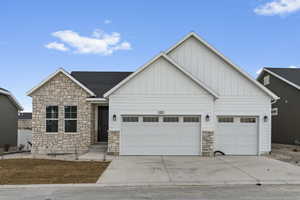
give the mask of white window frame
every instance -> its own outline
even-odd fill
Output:
[[[278,116],[278,108],[272,108],[271,113],[272,116]]]
[[[264,75],[263,82],[263,83],[265,86],[270,84],[270,75],[266,75],[265,77]]]
[[[45,110],[45,134],[57,134],[59,131],[59,106],[57,105],[46,105]],[[47,118],[47,107],[57,107],[58,112],[57,115],[58,115],[57,118]],[[48,120],[57,121],[57,132],[47,132],[47,122]]]
[[[79,134],[78,129],[78,106],[76,105],[64,105],[64,121],[63,119],[64,123],[63,125],[64,133],[67,134]],[[76,121],[76,132],[66,132],[66,128],[65,126],[67,119],[68,121],[72,120]],[[68,106],[72,107],[76,107],[76,118],[66,118],[65,115],[66,114],[65,109],[66,107],[70,107]]]

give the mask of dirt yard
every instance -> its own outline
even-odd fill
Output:
[[[0,160],[0,184],[54,184],[77,183],[96,183],[101,174],[102,174],[109,164],[109,162],[93,162],[63,161],[53,160],[39,159],[9,159],[5,160]]]
[[[273,142],[272,147],[272,154],[267,156],[281,161],[282,161],[290,163],[295,165],[300,166],[300,146],[292,145],[278,144],[274,144]]]

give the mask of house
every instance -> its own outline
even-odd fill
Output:
[[[279,98],[255,80],[196,34],[192,32],[166,51],[159,54],[132,73],[128,72],[67,72],[63,69],[59,69],[27,93],[32,98],[33,106],[33,142],[32,153],[61,152],[87,152],[90,145],[100,142],[108,143],[108,152],[114,152],[123,155],[195,155],[212,156],[214,151],[221,151],[228,155],[258,155],[271,151],[271,102]]]
[[[24,150],[29,150],[31,147],[30,143],[32,142],[32,113],[30,112],[20,112],[18,116],[18,147],[24,146]]]
[[[7,148],[12,149],[12,148],[16,148],[17,144],[17,123],[18,111],[24,110],[20,104],[16,99],[11,92],[3,88],[0,88],[0,152],[4,150],[3,149],[7,150]]]
[[[264,68],[257,78],[257,80],[263,84],[270,90],[277,94],[280,98],[280,99],[272,103],[272,142],[276,143],[287,144],[294,144],[297,139],[300,143],[300,126],[299,122],[300,114],[298,111],[298,108],[300,112],[299,104],[300,100],[300,68]]]

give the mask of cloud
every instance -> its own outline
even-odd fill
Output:
[[[67,30],[59,31],[52,33],[52,37],[53,36],[59,39],[60,39],[63,44],[68,46],[73,49],[71,50],[75,53],[82,54],[91,54],[110,55],[114,52],[120,50],[130,50],[132,45],[128,42],[121,42],[121,37],[120,33],[114,32],[110,34],[106,33],[99,29],[97,29],[93,32],[91,37],[82,36],[78,34],[78,33],[71,30]]]
[[[274,0],[270,2],[269,2],[254,9],[254,12],[259,15],[265,15],[269,16],[278,15],[282,15],[295,12],[299,10],[300,10],[300,0]]]
[[[299,68],[296,66],[292,65],[287,68]]]
[[[112,21],[108,19],[106,19],[105,21],[104,19],[104,24],[108,24],[112,23]]]
[[[48,43],[48,44],[44,46],[49,49],[54,49],[60,51],[66,51],[70,50],[66,47],[65,46],[63,43],[54,42],[50,42],[52,43]]]

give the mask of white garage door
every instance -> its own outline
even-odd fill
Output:
[[[120,154],[123,155],[200,155],[200,117],[198,116],[122,116],[122,123],[120,143]]]
[[[258,121],[256,117],[241,117],[222,116],[218,117],[216,135],[216,146],[215,150],[219,150],[223,152],[227,155],[257,155],[258,149]]]

